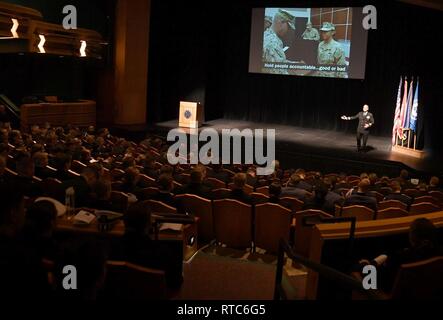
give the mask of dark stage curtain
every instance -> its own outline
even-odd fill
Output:
[[[358,123],[339,120],[342,114],[353,115],[359,111],[364,103],[368,103],[377,123],[372,130],[373,135],[391,136],[397,90],[400,75],[420,76],[419,145],[439,152],[443,149],[440,132],[442,115],[442,78],[441,53],[438,47],[439,37],[438,32],[443,16],[443,12],[392,1],[363,2],[359,1],[303,1],[295,3],[290,1],[224,1],[207,3],[197,0],[184,2],[154,1],[152,14],[148,106],[148,122],[158,122],[177,118],[179,100],[196,100],[204,103],[207,121],[218,118],[239,119],[257,122],[275,123],[340,131],[354,132]],[[369,31],[365,80],[331,79],[255,74],[248,73],[251,10],[255,7],[283,7],[312,6],[320,7],[361,6],[374,3],[378,14],[378,29]]]

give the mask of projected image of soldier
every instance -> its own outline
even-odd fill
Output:
[[[264,31],[266,31],[270,26],[271,28],[272,22],[272,17],[270,16],[265,16],[264,23]]]
[[[309,21],[306,25],[306,30],[303,32],[302,37],[305,40],[313,40],[317,41],[321,38],[317,29],[312,27],[312,23],[310,22]]]
[[[321,36],[322,41],[318,44],[317,60],[318,64],[325,67],[332,66],[342,66],[346,67],[345,52],[341,44],[334,39],[335,31],[335,27],[333,23],[328,22],[324,22],[320,30]],[[348,76],[346,72],[334,71],[324,71],[318,71],[314,74],[315,76],[332,77],[336,77],[347,78]]]
[[[284,10],[279,9],[277,13],[275,14],[273,19],[272,24],[264,33],[263,50],[263,54],[262,58],[264,63],[270,62],[281,63],[290,63],[291,61],[287,60],[285,52],[285,48],[282,39],[290,29],[295,29],[295,16]],[[271,68],[263,68],[263,72],[267,73],[284,74],[288,74],[288,71],[285,69]]]

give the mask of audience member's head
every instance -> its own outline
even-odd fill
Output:
[[[376,173],[370,173],[368,177],[372,186],[376,184],[374,183],[376,183],[378,178]]]
[[[314,186],[313,190],[313,194],[314,202],[318,204],[322,204],[325,202],[325,198],[328,192],[328,191],[327,187],[323,184],[318,184]]]
[[[162,174],[161,176],[160,174],[158,181],[159,189],[162,191],[170,192],[173,188],[173,180],[171,175],[166,174]]]
[[[367,173],[364,172],[360,174],[360,178],[361,180],[364,179],[369,179],[369,177]]]
[[[42,200],[33,203],[27,210],[26,215],[26,224],[35,234],[46,237],[50,237],[56,222],[57,212],[55,205],[51,202],[46,200]]]
[[[59,153],[56,155],[55,162],[55,168],[59,171],[66,171],[70,170],[72,159],[72,157],[68,154],[63,153]]]
[[[111,182],[108,180],[103,179],[99,179],[96,183],[93,189],[97,200],[103,201],[104,200],[110,200],[112,188],[111,187]]]
[[[427,192],[428,191],[428,187],[425,182],[421,182],[417,187],[418,190],[423,192]]]
[[[139,181],[140,177],[140,171],[135,167],[130,167],[126,169],[125,172],[123,179],[127,184],[135,186]]]
[[[435,176],[434,176],[432,177],[431,178],[429,184],[430,187],[439,187],[439,178]]]
[[[174,168],[172,166],[168,165],[162,165],[160,169],[160,174],[167,174],[172,176],[174,171]]]
[[[272,197],[276,197],[276,198],[280,197],[281,191],[282,191],[281,184],[277,182],[274,182],[269,185],[269,195]]]
[[[194,167],[194,170],[196,170],[200,171],[202,176],[202,180],[204,180],[206,178],[207,174],[207,170],[206,166],[202,164],[199,164]]]
[[[425,218],[418,218],[411,223],[409,234],[409,238],[411,246],[416,248],[419,247],[433,247],[437,245],[437,232],[436,228],[433,223],[429,220]]]
[[[243,189],[246,183],[246,174],[244,173],[236,173],[233,178],[233,187],[236,189]]]
[[[406,169],[402,169],[400,173],[400,178],[404,180],[407,180],[409,177],[409,173]]]
[[[16,160],[16,171],[18,175],[24,177],[31,178],[34,176],[34,172],[35,166],[34,168],[34,163],[29,153],[26,153],[22,152],[17,155]]]
[[[94,187],[94,186],[97,182],[99,178],[99,174],[95,166],[88,166],[82,169],[81,175],[85,180],[88,185],[92,188]]]
[[[306,175],[305,170],[300,168],[298,168],[297,170],[296,168],[295,174],[297,174],[301,180],[304,180]]]
[[[199,184],[202,183],[203,179],[203,175],[202,171],[197,169],[193,169],[190,174],[190,179],[191,183],[195,184]]]
[[[49,153],[41,152],[36,152],[33,156],[35,167],[43,168],[47,166],[49,161],[48,154]]]
[[[365,178],[360,181],[358,185],[358,192],[361,193],[367,193],[370,185],[370,183],[369,179]]]
[[[400,193],[401,191],[401,186],[399,182],[397,181],[392,181],[390,185],[390,186],[392,190],[392,192],[396,193]]]
[[[292,187],[296,187],[301,180],[302,180],[300,176],[296,173],[292,174],[288,183],[288,186]]]

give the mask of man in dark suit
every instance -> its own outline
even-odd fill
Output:
[[[412,202],[412,199],[408,196],[404,194],[401,193],[401,187],[399,182],[397,181],[393,181],[391,184],[392,193],[388,194],[384,199],[385,200],[397,200],[404,203],[408,206],[410,206]]]
[[[210,199],[211,196],[210,191],[211,193],[211,188],[205,184],[203,182],[203,178],[204,176],[201,170],[195,169],[194,168],[190,175],[190,183],[182,187],[178,188],[176,193],[179,194],[194,194],[207,199]]]
[[[29,198],[34,198],[42,195],[43,191],[38,183],[34,182],[33,178],[35,169],[33,161],[29,153],[19,153],[16,158],[16,170],[18,175],[11,179],[19,191]]]
[[[365,150],[369,134],[369,128],[373,126],[374,122],[374,118],[372,114],[368,111],[370,107],[366,104],[365,104],[362,111],[355,115],[350,117],[343,115],[340,119],[347,120],[351,120],[358,119],[359,121],[357,129],[357,133],[356,137],[357,141],[357,147],[358,151]],[[363,140],[363,147],[361,143],[362,138]]]
[[[299,175],[294,173],[295,174],[292,174],[288,183],[286,187],[282,188],[281,197],[294,197],[302,201],[305,201],[308,196],[310,195],[308,191],[304,189],[299,186],[301,179]]]
[[[33,156],[33,158],[35,166],[35,176],[36,176],[42,179],[51,178],[55,177],[56,171],[52,170],[47,167],[48,165],[48,154],[44,152],[36,152]]]
[[[370,183],[369,179],[362,179],[358,185],[357,192],[353,193],[348,197],[344,200],[343,206],[360,205],[365,206],[375,211],[377,211],[377,202],[375,197],[368,196],[368,188],[370,184]]]

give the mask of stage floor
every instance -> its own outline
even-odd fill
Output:
[[[352,163],[354,167],[364,168],[365,164],[382,164],[387,167],[391,167],[392,172],[397,172],[399,167],[403,165],[414,170],[441,175],[443,172],[442,159],[432,159],[428,157],[424,159],[420,159],[396,153],[391,151],[391,137],[383,137],[370,135],[368,141],[368,152],[357,152],[355,134],[326,130],[306,128],[277,124],[262,123],[238,120],[222,119],[215,120],[206,122],[200,129],[210,127],[220,132],[223,129],[229,129],[236,128],[240,130],[247,128],[252,129],[276,129],[276,155],[278,159],[284,159],[299,158],[303,155],[304,157],[308,156],[310,160],[308,163],[325,165],[324,161],[335,162],[341,162],[347,166]],[[164,132],[177,127],[178,119],[164,122],[156,123],[155,129]]]

